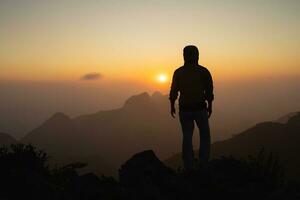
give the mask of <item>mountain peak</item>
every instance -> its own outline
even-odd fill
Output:
[[[65,122],[70,120],[70,117],[67,115],[61,112],[58,112],[54,114],[44,123],[46,124],[61,123]]]
[[[137,95],[132,96],[126,100],[125,105],[124,103],[124,107],[137,106],[143,105],[147,104],[151,102],[151,98],[149,94],[146,92],[142,92],[144,93],[141,93]]]
[[[155,91],[152,95],[151,97],[154,98],[159,98],[163,97],[163,94],[159,91]]]
[[[70,117],[65,114],[61,112],[57,112],[51,117],[54,118],[66,119],[70,119]]]

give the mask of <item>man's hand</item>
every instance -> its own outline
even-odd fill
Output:
[[[171,106],[171,115],[174,119],[175,118],[176,112],[175,106]]]
[[[212,102],[209,102],[208,105],[207,109],[208,115],[208,117],[209,119],[212,113]]]
[[[175,118],[176,113],[175,104],[175,100],[170,100],[170,102],[171,112],[170,112],[172,117]]]

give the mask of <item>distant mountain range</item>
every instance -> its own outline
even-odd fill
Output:
[[[127,99],[122,107],[114,110],[101,111],[92,114],[71,118],[63,113],[56,113],[42,124],[27,134],[20,142],[27,143],[31,143],[38,146],[60,161],[66,162],[70,162],[75,160],[88,162],[91,170],[108,174],[116,172],[120,164],[124,162],[129,157],[136,152],[146,149],[152,149],[157,153],[160,158],[164,159],[177,152],[180,146],[181,134],[181,129],[177,119],[170,118],[168,95],[163,95],[159,92],[155,92],[151,96],[145,92],[134,96]],[[216,133],[220,132],[224,133],[233,126],[234,118],[225,116],[216,111],[211,123],[219,125],[214,125],[212,131]]]
[[[124,105],[120,108],[113,110],[100,111],[95,113],[72,118],[63,113],[56,113],[38,127],[31,131],[23,138],[19,141],[17,141],[7,134],[0,134],[0,145],[18,142],[34,144],[48,152],[50,156],[55,158],[54,162],[61,162],[66,163],[76,161],[80,161],[87,162],[89,167],[87,170],[94,171],[98,173],[115,174],[120,165],[129,157],[135,153],[147,149],[153,149],[161,159],[166,159],[180,150],[181,146],[181,131],[178,117],[175,119],[171,118],[169,112],[169,103],[167,95],[163,95],[158,92],[156,92],[151,95],[147,93],[142,93],[131,97],[125,101]],[[212,126],[212,136],[214,141],[219,140],[226,135],[228,136],[231,129],[236,123],[241,121],[239,116],[227,114],[215,108],[211,121]],[[220,148],[218,155],[224,154],[228,151]],[[245,123],[239,127],[246,127]],[[282,123],[277,126],[285,126]],[[283,119],[289,118],[291,116],[287,116]],[[215,143],[214,147],[220,143]]]
[[[65,162],[70,162],[75,160],[88,162],[90,169],[100,173],[110,174],[117,171],[118,167],[129,157],[134,153],[147,149],[154,149],[161,157],[166,157],[176,150],[179,144],[179,124],[169,116],[168,108],[168,99],[160,93],[155,93],[151,96],[147,93],[144,93],[130,97],[125,103],[124,106],[118,109],[106,111],[100,111],[96,113],[88,115],[84,115],[73,119],[62,113],[57,113],[38,127],[26,135],[20,142],[31,143],[45,149],[49,154],[58,159]]]
[[[284,164],[287,177],[297,178],[300,179],[300,158],[299,154],[300,150],[300,111],[286,115],[275,122],[266,122],[260,123],[253,127],[227,140],[217,142],[212,145],[212,157],[217,158],[221,156],[233,156],[239,158],[245,158],[249,155],[257,154],[263,147],[266,152],[271,152],[276,156],[278,156],[279,160]],[[166,163],[174,167],[177,167],[181,165],[181,154],[177,154],[166,160]]]

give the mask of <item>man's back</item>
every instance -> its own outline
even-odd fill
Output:
[[[180,92],[179,105],[184,106],[191,105],[199,103],[203,103],[207,100],[213,100],[213,92],[212,94],[213,88],[212,79],[209,71],[205,67],[198,65],[186,65],[179,68],[174,72],[172,84],[170,94],[170,99],[176,99],[179,91]]]

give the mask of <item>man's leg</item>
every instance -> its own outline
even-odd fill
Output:
[[[208,162],[210,155],[211,142],[210,133],[209,123],[208,119],[208,115],[206,109],[200,110],[202,111],[197,112],[197,116],[195,120],[197,125],[199,129],[200,139],[199,158],[200,162],[204,162],[204,163]]]
[[[181,126],[182,128],[183,137],[182,150],[182,157],[184,164],[185,169],[189,170],[192,169],[193,165],[194,157],[193,146],[192,141],[194,126],[194,121],[192,117],[191,113],[187,112],[180,112],[179,114]]]

